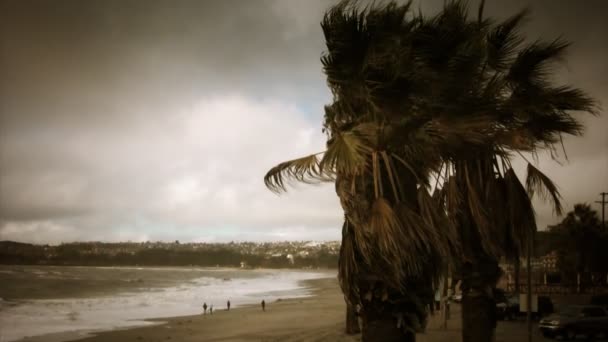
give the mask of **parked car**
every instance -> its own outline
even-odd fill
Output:
[[[496,303],[496,317],[500,320],[504,320],[515,319],[519,314],[520,309],[519,304],[519,299],[517,295],[509,294],[504,291],[500,289],[496,289],[494,294]]]
[[[459,293],[457,294],[456,294],[452,296],[452,300],[457,303],[461,303],[462,299],[462,295],[463,294]]]
[[[510,294],[500,289],[495,289],[496,311],[496,315],[497,319],[510,320],[526,315],[526,312],[522,312],[520,309],[520,298],[518,294]],[[554,312],[554,306],[549,296],[538,296],[537,311],[532,313],[532,318],[537,320]]]
[[[549,316],[541,320],[539,324],[539,328],[544,336],[551,338],[561,336],[565,339],[574,339],[580,335],[584,335],[589,339],[596,338],[602,335],[607,337],[608,333],[608,314],[605,309],[600,306],[590,305],[582,305],[578,306],[570,306],[566,307],[555,314]]]
[[[589,305],[596,305],[604,307],[604,309],[608,311],[608,294],[598,294],[600,295],[595,295],[591,297]]]

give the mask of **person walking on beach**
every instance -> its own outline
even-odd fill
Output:
[[[206,301],[203,305],[204,313],[205,314],[206,314],[207,306]]]
[[[264,310],[265,312],[265,300],[262,300],[261,304],[263,312]]]
[[[227,311],[231,310],[230,309],[230,306],[231,304],[229,299],[227,302]]]
[[[211,305],[209,309],[210,311],[210,315],[214,314],[213,313],[213,305]]]

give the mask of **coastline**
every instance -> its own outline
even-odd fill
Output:
[[[336,341],[357,341],[351,338],[342,339],[338,336],[343,332],[344,301],[335,277],[315,279],[303,280],[299,283],[311,292],[309,297],[279,299],[272,302],[267,302],[266,312],[262,312],[259,304],[245,304],[227,311],[223,308],[215,310],[213,315],[197,315],[170,317],[160,317],[142,320],[149,325],[126,327],[102,331],[80,330],[49,334],[23,338],[18,342],[36,342],[85,341],[89,342],[110,341],[164,341],[168,340],[187,341],[208,341],[221,340],[240,341],[263,340],[285,340],[279,336],[291,335],[300,330],[308,335],[313,331],[326,328],[337,331]],[[312,320],[311,315],[320,314]]]
[[[259,305],[244,305],[229,311],[222,310],[214,311],[213,315],[196,315],[148,319],[151,325],[140,327],[130,327],[96,332],[75,331],[63,333],[42,335],[23,339],[18,342],[57,342],[64,341],[103,342],[131,342],[135,341],[158,342],[177,341],[194,342],[206,341],[217,342],[221,341],[242,342],[248,341],[287,342],[329,341],[334,342],[361,342],[360,335],[350,336],[345,334],[345,303],[336,277],[305,280],[300,281],[312,292],[310,297],[283,299],[268,303],[264,313]],[[417,335],[417,342],[462,342],[461,333],[461,318],[460,305],[454,304],[451,309],[452,313],[451,318],[447,323],[447,329],[443,328],[440,315],[430,316],[426,332]],[[495,342],[512,342],[525,340],[527,331],[525,322],[499,322]],[[534,341],[547,341],[534,328]]]

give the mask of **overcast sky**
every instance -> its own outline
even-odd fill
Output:
[[[280,161],[322,150],[325,140],[320,131],[324,105],[332,101],[318,60],[325,46],[319,22],[332,1],[308,0],[127,1],[1,0],[0,5],[0,239],[49,244],[81,240],[125,241],[168,240],[192,241],[339,240],[342,212],[332,186],[301,186],[280,197],[265,189],[262,179],[266,171]],[[563,37],[574,42],[558,79],[580,86],[608,107],[608,22],[608,1],[487,1],[487,14],[503,18],[529,4],[533,14],[526,28],[529,39]],[[608,116],[592,117],[585,115],[586,136],[566,139],[569,161],[560,166],[545,156],[538,163],[559,185],[568,211],[574,203],[597,201],[601,191],[608,191]],[[539,228],[558,221],[548,206],[537,205]],[[435,14],[444,0],[422,2],[422,11]]]

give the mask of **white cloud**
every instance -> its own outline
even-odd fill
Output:
[[[323,150],[325,138],[320,131],[318,122],[313,122],[293,104],[274,100],[253,99],[240,95],[217,95],[204,98],[191,105],[176,109],[177,114],[168,118],[153,112],[147,122],[117,130],[95,130],[93,136],[84,134],[76,138],[79,142],[75,148],[71,138],[57,145],[58,155],[70,161],[55,166],[55,170],[40,170],[46,174],[50,171],[71,175],[69,181],[62,179],[44,183],[44,189],[30,187],[23,181],[21,192],[40,192],[45,194],[37,205],[44,206],[55,197],[60,200],[54,204],[67,210],[75,206],[84,206],[90,210],[78,223],[69,216],[41,223],[37,221],[9,222],[0,230],[0,239],[6,238],[33,241],[41,234],[47,239],[55,227],[62,227],[62,239],[86,239],[104,231],[103,239],[111,240],[122,239],[136,240],[161,238],[191,240],[206,236],[210,239],[235,238],[235,234],[218,231],[219,227],[232,227],[252,239],[275,238],[288,239],[305,237],[304,229],[316,238],[337,239],[340,231],[341,210],[332,185],[316,186],[300,186],[281,196],[272,193],[263,185],[263,176],[268,169],[282,161]],[[70,172],[71,161],[86,165],[87,172]],[[297,227],[298,234],[290,235],[290,229]],[[68,186],[64,185],[83,183],[89,186]],[[146,228],[147,224],[163,228]]]

